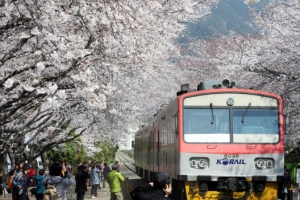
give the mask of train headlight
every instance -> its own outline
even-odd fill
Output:
[[[200,159],[198,163],[198,166],[201,168],[207,168],[208,164],[208,161],[205,159]]]
[[[197,161],[195,160],[191,160],[190,163],[191,167],[196,167],[196,165]]]
[[[256,166],[261,169],[264,167],[264,161],[262,160],[257,160],[256,162]]]
[[[274,168],[274,166],[275,160],[272,158],[264,158],[258,157],[260,158],[255,158],[254,163],[255,167],[260,170],[263,169],[270,169]]]
[[[267,168],[272,168],[273,164],[272,160],[267,160],[266,164]]]

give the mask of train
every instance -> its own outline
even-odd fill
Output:
[[[190,89],[188,84],[181,85],[181,89],[174,100],[160,110],[152,120],[146,123],[137,131],[133,142],[136,173],[147,181],[151,181],[157,172],[164,172],[169,175],[172,186],[172,198],[178,200],[210,200],[214,199],[255,200],[276,200],[282,191],[284,180],[284,126],[283,103],[282,99],[278,94],[252,89],[235,88],[235,83],[226,79],[200,82],[196,89]]]

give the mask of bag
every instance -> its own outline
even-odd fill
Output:
[[[15,176],[15,174],[11,176],[9,182],[8,188],[11,190],[13,189],[13,180]],[[22,176],[22,172],[19,172],[20,176],[19,174],[18,181],[20,180]]]
[[[32,196],[36,195],[36,188],[34,187],[30,189],[31,195]]]
[[[283,193],[287,194],[288,192],[286,186],[283,192]]]
[[[47,179],[46,184],[46,189],[43,196],[43,200],[60,200],[60,199],[57,193],[56,188],[56,186],[60,183],[54,184],[47,184],[47,183],[49,179]]]
[[[8,188],[12,190],[13,188],[13,179],[15,175],[12,175],[9,180]]]
[[[57,193],[56,189],[56,185],[52,184],[48,184],[45,191],[43,196],[43,200],[60,200],[60,199]]]

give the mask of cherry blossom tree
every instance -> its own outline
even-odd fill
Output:
[[[260,13],[253,12],[257,26],[261,28],[261,34],[258,36],[240,35],[233,33],[228,36],[224,36],[220,38],[204,41],[198,41],[190,45],[188,51],[193,52],[191,56],[185,56],[182,60],[182,65],[187,66],[187,69],[195,72],[192,76],[193,81],[197,76],[201,76],[205,79],[210,79],[227,78],[236,82],[238,87],[258,89],[276,93],[283,97],[284,103],[284,114],[290,118],[289,130],[285,136],[285,141],[287,152],[287,157],[292,152],[298,149],[300,129],[299,112],[300,103],[299,98],[300,80],[299,67],[300,61],[299,56],[300,44],[298,39],[300,35],[300,17],[299,12],[300,6],[299,1],[289,1],[289,2],[277,0],[272,2]]]
[[[253,71],[269,78],[273,82],[273,86],[285,100],[285,113],[290,115],[290,129],[285,138],[286,142],[286,148],[289,154],[296,147],[297,149],[300,141],[299,137],[300,133],[299,125],[300,125],[299,115],[300,97],[299,93],[300,91],[300,74],[299,70],[300,62],[299,55],[300,44],[299,40],[300,32],[300,17],[299,13],[300,9],[300,2],[295,0],[286,2],[284,1],[275,1],[271,3],[263,14],[259,15],[255,15],[256,19],[256,23],[260,26],[262,33],[268,38],[265,42],[269,46],[264,49],[260,49],[261,56],[260,67]]]
[[[180,52],[174,41],[185,27],[186,22],[199,20],[209,14],[210,6],[215,4],[217,0],[208,1],[196,0],[173,0],[129,1],[91,0],[87,1],[79,0],[43,0],[39,1],[33,0],[0,0],[0,89],[1,93],[0,116],[1,145],[12,158],[15,154],[12,146],[15,145],[21,157],[30,161],[34,159],[48,149],[80,137],[90,150],[95,151],[92,147],[93,141],[99,140],[106,135],[115,138],[120,135],[130,126],[144,120],[154,108],[163,103],[162,97],[170,98],[171,93],[166,94],[165,90],[174,86],[180,71],[175,68],[170,59],[180,55]]]

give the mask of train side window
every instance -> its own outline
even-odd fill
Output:
[[[177,132],[177,117],[175,116],[171,118],[170,123],[170,128],[172,133],[176,134]]]

